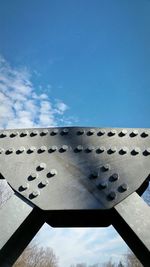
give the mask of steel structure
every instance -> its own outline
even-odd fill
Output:
[[[54,227],[66,227],[81,226],[79,227],[96,226],[103,227],[112,224],[128,245],[136,255],[144,266],[150,266],[150,209],[140,196],[147,188],[150,175],[150,129],[93,128],[85,127],[55,127],[57,128],[37,129],[27,129],[5,130],[0,131],[0,185],[1,192],[6,181],[11,188],[13,193],[9,199],[1,206],[0,213],[0,266],[12,266],[15,261],[43,224],[45,222]]]

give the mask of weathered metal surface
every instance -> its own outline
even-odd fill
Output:
[[[139,188],[145,180],[149,177],[150,171],[150,129],[109,129],[80,127],[73,127],[63,128],[59,128],[12,130],[0,131],[0,157],[1,167],[0,171],[12,188],[31,202],[44,210],[86,210],[99,209],[97,210],[109,209],[113,207]]]
[[[116,212],[113,221],[112,220],[113,225],[123,238],[145,267],[149,267],[150,265],[150,230],[149,232],[150,226],[150,208],[136,192],[132,194],[120,203],[114,207]]]

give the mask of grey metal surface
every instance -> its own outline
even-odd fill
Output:
[[[66,128],[30,129],[11,130],[0,131],[0,157],[1,167],[0,171],[13,189],[17,191],[23,196],[39,207],[44,210],[61,210],[110,209],[138,189],[149,176],[150,172],[150,129],[109,129],[80,127],[70,127]]]
[[[113,224],[117,231],[121,234],[123,238],[134,252],[136,255],[138,257],[145,267],[149,267],[150,265],[150,230],[149,232],[150,226],[150,211],[149,207],[139,195],[135,192],[129,196],[124,200],[120,203],[116,205],[114,209],[117,213],[115,217],[114,216],[114,220]]]
[[[21,201],[14,193],[1,208],[0,211],[0,250],[20,226],[26,218],[31,212],[33,208],[27,204],[23,201]]]

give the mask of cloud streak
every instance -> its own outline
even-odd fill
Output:
[[[2,57],[0,57],[0,128],[19,128],[42,127],[47,127],[59,125],[66,124],[66,125],[71,123],[68,118],[64,116],[65,112],[68,110],[68,106],[62,101],[57,99],[50,100],[48,94],[37,94],[34,86],[31,80],[31,76],[29,72],[25,69],[16,69],[10,66],[8,62]]]

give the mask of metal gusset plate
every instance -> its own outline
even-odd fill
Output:
[[[73,127],[61,128],[7,130],[5,131],[0,131],[0,172],[10,185],[16,191],[35,205],[44,210],[85,210],[96,209],[100,210],[109,209],[113,207],[139,188],[149,176],[150,172],[150,129],[109,129],[80,127]]]

